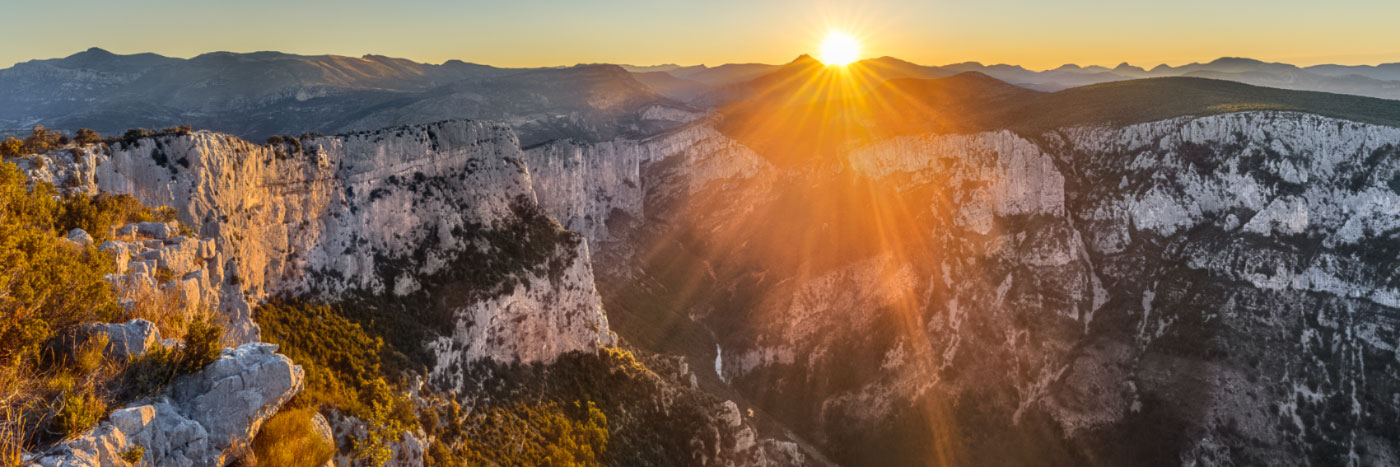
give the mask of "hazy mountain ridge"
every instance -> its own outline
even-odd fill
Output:
[[[1163,65],[1147,70],[1124,63],[1112,68],[1097,66],[1084,67],[1069,64],[1053,69],[1037,71],[1006,64],[987,65],[972,62],[935,66],[917,65],[888,56],[857,62],[867,67],[894,68],[906,69],[904,77],[933,78],[968,72],[977,72],[1026,88],[1041,91],[1057,91],[1080,86],[1132,79],[1185,76],[1229,80],[1253,85],[1295,90],[1316,91],[1400,100],[1400,64],[1385,64],[1374,66],[1317,65],[1305,67],[1240,58],[1223,58],[1207,63],[1195,63],[1174,67]],[[723,80],[704,82],[709,85],[718,88],[743,82],[781,69],[783,65],[767,65],[763,72],[752,76],[739,75]],[[677,77],[690,79],[691,70],[681,68],[663,72]],[[750,69],[759,70],[760,65],[747,65]]]
[[[25,62],[0,72],[0,128],[16,133],[36,123],[69,130],[87,126],[109,135],[134,127],[161,127],[189,124],[259,140],[273,134],[338,133],[455,118],[490,119],[515,122],[527,144],[558,138],[608,139],[617,135],[653,131],[666,122],[639,122],[637,115],[648,105],[680,106],[654,93],[615,65],[583,65],[567,68],[505,69],[454,61],[433,65],[374,55],[357,58],[334,56],[304,56],[270,52],[242,54],[215,52],[184,60],[148,54],[118,56],[97,48],[65,58]]]
[[[635,138],[671,127],[672,123],[636,118],[649,105],[696,110],[751,98],[772,77],[789,74],[794,65],[728,64],[714,67],[665,65],[650,67],[598,65],[528,69],[507,69],[452,60],[439,65],[374,55],[357,58],[328,55],[307,56],[270,52],[240,53],[214,52],[183,60],[151,54],[119,55],[95,48],[63,58],[24,62],[0,71],[0,132],[22,133],[35,123],[71,131],[86,126],[108,135],[134,127],[162,127],[189,124],[260,140],[272,134],[336,133],[455,118],[489,119],[512,122],[528,145],[562,137],[604,141],[618,136]],[[1400,79],[1393,64],[1369,67],[1321,65],[1307,68],[1230,58],[1175,67],[1159,66],[1149,71],[1124,64],[1114,68],[1067,66],[1037,72],[1013,65],[984,65],[973,62],[941,66],[918,65],[887,56],[852,64],[864,76],[864,91],[890,79],[944,77],[972,70],[1031,90],[1052,91],[1091,84],[1151,77],[1195,76],[1287,89],[1320,91],[1395,99],[1400,97]],[[809,57],[796,64],[817,64]]]

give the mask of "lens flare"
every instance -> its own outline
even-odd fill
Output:
[[[843,66],[858,60],[860,52],[860,44],[855,38],[845,33],[837,31],[831,31],[822,44],[819,53],[821,61],[828,65]]]

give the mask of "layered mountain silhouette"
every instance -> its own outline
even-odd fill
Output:
[[[979,71],[964,71],[947,77],[948,68],[924,67],[890,58],[866,60],[843,67],[827,67],[805,55],[767,74],[749,81],[727,85],[692,103],[716,107],[721,130],[764,155],[798,155],[801,159],[773,163],[807,164],[813,158],[837,156],[854,147],[892,136],[925,133],[968,133],[1006,129],[1025,134],[1038,134],[1051,129],[1087,125],[1124,125],[1177,118],[1262,110],[1297,111],[1369,123],[1400,126],[1400,101],[1351,95],[1261,87],[1230,80],[1182,76],[1117,80],[1049,92],[1018,86]]]
[[[106,135],[134,127],[158,127],[189,124],[259,140],[273,134],[332,133],[379,128],[390,124],[421,123],[456,117],[506,120],[521,123],[523,143],[566,137],[607,138],[644,129],[644,122],[616,120],[622,115],[632,119],[642,107],[654,104],[677,105],[633,79],[627,71],[615,65],[582,65],[568,68],[510,69],[454,61],[433,65],[373,55],[358,58],[328,55],[307,56],[268,52],[240,54],[217,51],[185,60],[151,54],[119,55],[95,48],[60,59],[28,61],[0,72],[0,129],[18,132],[38,123],[55,128],[93,128]]]
[[[512,122],[526,146],[556,139],[602,140],[663,130],[711,109],[735,116],[734,122],[751,122],[748,114],[805,111],[814,103],[863,101],[879,105],[863,109],[857,117],[844,104],[819,110],[882,125],[881,131],[970,130],[1021,125],[1055,125],[1078,119],[1084,124],[1098,119],[1146,121],[1164,116],[1197,115],[1250,108],[1303,110],[1382,124],[1394,117],[1375,101],[1287,94],[1246,87],[1225,88],[1229,83],[1390,99],[1400,98],[1400,63],[1371,66],[1320,65],[1307,68],[1240,58],[1226,58],[1176,67],[1158,66],[1149,70],[1125,63],[1114,67],[1066,65],[1052,70],[1034,71],[1012,65],[985,65],[973,62],[941,66],[920,65],[890,57],[863,60],[844,67],[827,67],[806,54],[783,65],[760,64],[625,66],[598,64],[528,69],[501,68],[452,60],[438,65],[375,55],[357,58],[331,55],[306,56],[272,52],[239,53],[213,52],[186,59],[149,54],[120,55],[96,47],[64,58],[28,61],[0,71],[0,132],[21,133],[36,124],[71,130],[86,126],[108,135],[133,127],[160,127],[188,124],[258,140],[274,134],[335,133],[457,118],[491,119]],[[1119,98],[1160,100],[1160,106],[1129,105]],[[1082,102],[1069,113],[1044,111]],[[802,124],[831,123],[831,115]],[[1176,80],[1137,82],[1150,78],[1180,78]],[[944,82],[919,82],[966,75]],[[1169,97],[1178,91],[1188,98]]]

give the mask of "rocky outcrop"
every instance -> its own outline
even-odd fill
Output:
[[[108,153],[94,147],[44,156],[48,160],[29,165],[34,178],[79,190],[131,193],[147,204],[173,206],[182,222],[213,242],[166,239],[148,250],[115,244],[106,246],[128,268],[165,267],[176,271],[182,288],[188,284],[202,302],[216,305],[231,322],[230,334],[241,341],[255,340],[258,332],[250,314],[253,306],[273,294],[299,294],[334,299],[351,293],[402,297],[421,292],[430,278],[469,266],[463,258],[489,256],[515,240],[507,230],[521,227],[521,214],[537,206],[529,167],[510,126],[460,120],[332,137],[311,138],[273,146],[252,144],[234,137],[207,132],[145,138],[111,146]],[[593,285],[587,245],[538,245],[551,253],[536,260],[562,264],[568,273],[545,278],[530,272],[537,264],[523,264],[520,271],[495,271],[507,282],[451,285],[472,292],[444,314],[459,318],[457,339],[471,357],[537,360],[571,350],[588,350],[614,342]],[[195,259],[209,267],[196,274],[178,268]],[[545,348],[527,340],[547,334],[558,339]],[[141,226],[136,233],[160,236],[159,226]]]
[[[113,411],[106,420],[84,434],[54,446],[34,463],[43,466],[113,466],[128,465],[120,456],[137,446],[145,450],[141,461],[147,465],[196,466],[223,466],[249,448],[252,438],[264,421],[276,413],[280,406],[301,390],[305,380],[301,368],[282,355],[275,353],[276,345],[256,343],[225,350],[223,355],[201,371],[181,377],[159,398]]]

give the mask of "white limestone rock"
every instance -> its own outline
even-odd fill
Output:
[[[109,249],[126,251],[130,282],[144,282],[162,268],[172,270],[175,280],[160,287],[218,308],[230,321],[228,335],[240,343],[256,340],[259,332],[250,315],[253,305],[274,294],[316,293],[331,299],[350,291],[407,294],[418,291],[420,279],[439,273],[465,251],[494,247],[475,244],[471,233],[511,224],[518,204],[537,204],[529,164],[511,128],[503,124],[457,120],[431,124],[303,140],[303,152],[289,156],[233,137],[207,132],[139,139],[135,144],[113,146],[111,152],[83,152],[84,161],[53,164],[92,182],[76,189],[133,194],[147,204],[172,206],[183,223],[205,235],[199,240],[176,238],[174,226],[158,223],[138,223],[132,233],[147,240]],[[588,255],[573,252],[565,282],[543,286],[569,292],[552,293],[533,289],[531,300],[486,297],[485,302],[456,304],[479,311],[470,317],[507,322],[522,318],[535,329],[566,325],[576,327],[546,332],[551,335],[589,334],[576,340],[604,344],[613,341],[593,285]],[[571,340],[559,345],[525,341],[495,346],[519,352],[492,351],[491,356],[509,360],[546,358],[579,347]],[[179,164],[158,164],[155,153]],[[569,310],[569,317],[554,316],[554,309]],[[580,178],[560,172],[559,180]],[[510,334],[529,339],[539,333]]]
[[[83,246],[91,244],[94,240],[88,233],[80,228],[74,228],[68,232],[66,239],[71,242],[78,245]]]
[[[85,325],[84,330],[92,337],[99,335],[106,336],[108,343],[104,353],[109,357],[124,361],[145,355],[154,346],[161,344],[161,335],[155,324],[144,319],[136,319],[125,323],[101,323]]]
[[[275,345],[256,343],[225,350],[224,355],[201,371],[178,378],[171,389],[157,400],[116,410],[107,419],[77,438],[61,443],[46,451],[36,464],[46,467],[71,466],[125,466],[120,455],[136,445],[144,448],[143,462],[150,465],[193,466],[222,466],[240,456],[248,448],[260,425],[303,387],[304,377],[301,367],[276,352]]]

